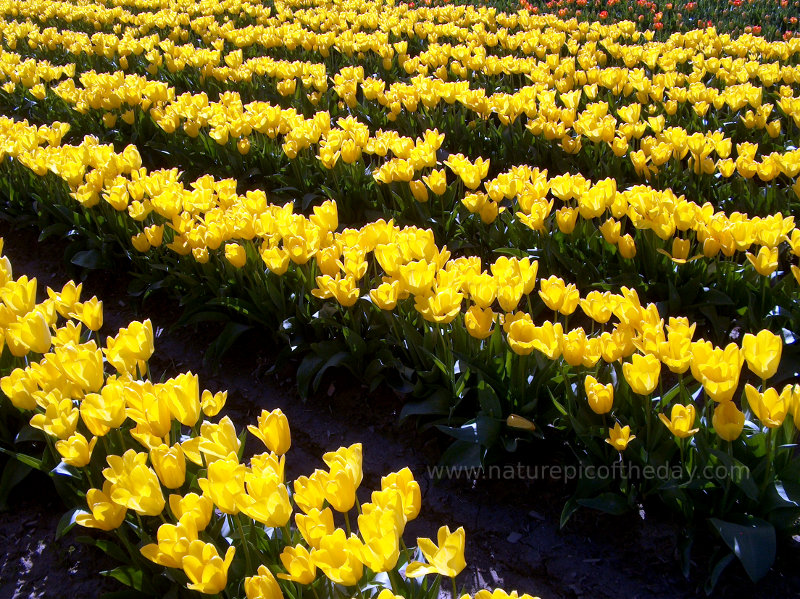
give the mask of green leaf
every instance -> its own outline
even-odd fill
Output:
[[[706,582],[704,589],[707,595],[710,595],[713,591],[720,577],[723,572],[735,557],[733,553],[728,553],[718,560],[715,564]]]
[[[728,522],[715,518],[710,518],[709,521],[723,540],[741,562],[752,581],[756,582],[765,576],[774,562],[776,554],[776,535],[773,525],[759,518],[751,517],[743,524]]]
[[[120,546],[106,539],[98,539],[88,536],[81,536],[76,538],[77,541],[83,543],[95,546],[115,560],[124,564],[130,564],[131,558]]]
[[[140,569],[130,566],[121,566],[111,570],[101,571],[100,574],[104,576],[109,576],[130,587],[138,591],[143,592],[143,586],[144,578],[143,573]]]
[[[98,250],[93,249],[91,250],[85,250],[77,252],[71,257],[71,263],[86,269],[92,270],[99,269],[103,263],[102,256]]]
[[[457,440],[444,452],[440,460],[440,464],[451,466],[458,466],[464,468],[476,468],[481,466],[482,460],[482,451],[480,445],[476,443]]]
[[[427,398],[421,401],[409,402],[403,405],[400,415],[401,422],[413,415],[426,416],[445,415],[449,413],[450,409],[450,394],[446,389],[440,388],[433,393]]]
[[[577,503],[582,506],[590,508],[614,515],[620,515],[629,511],[630,506],[625,496],[611,492],[605,492],[593,498],[585,498],[577,499]]]
[[[76,516],[82,511],[78,508],[74,508],[63,515],[57,525],[55,538],[59,539],[69,532],[75,526]]]
[[[30,467],[37,470],[44,470],[42,464],[42,460],[28,455],[11,451],[4,448],[0,446],[0,452],[1,452]]]
[[[0,477],[0,510],[4,510],[8,508],[7,502],[9,496],[13,489],[27,477],[33,470],[29,465],[17,460],[9,460],[6,464]]]
[[[722,451],[717,449],[711,449],[710,452],[721,461],[727,470],[728,475],[733,483],[750,499],[754,501],[758,500],[759,494],[759,490],[751,474],[749,469],[746,465]]]
[[[478,400],[482,411],[493,418],[502,418],[503,414],[502,406],[498,397],[494,389],[481,377],[477,387],[478,391]]]
[[[560,517],[560,528],[564,529],[570,517],[581,507],[577,499],[573,496],[566,502],[562,510]]]
[[[217,368],[221,359],[224,355],[235,343],[240,336],[254,327],[242,323],[232,322],[228,322],[222,332],[215,341],[211,343],[206,352],[205,357],[205,362]]]

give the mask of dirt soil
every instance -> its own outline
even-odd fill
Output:
[[[379,488],[381,476],[408,465],[424,490],[421,516],[408,524],[405,539],[412,544],[417,536],[435,537],[439,525],[467,528],[467,568],[457,579],[467,592],[499,587],[546,598],[606,598],[693,597],[701,594],[708,554],[699,549],[689,582],[681,574],[676,555],[678,528],[668,513],[641,513],[614,517],[586,510],[577,512],[563,530],[559,529],[559,514],[571,490],[558,480],[433,480],[428,468],[435,464],[447,442],[432,431],[419,432],[413,422],[397,425],[401,402],[392,392],[382,389],[370,394],[354,380],[334,374],[326,379],[320,394],[303,403],[295,391],[292,368],[269,374],[277,348],[251,334],[226,355],[218,369],[203,368],[203,354],[220,329],[213,327],[172,329],[180,313],[176,302],[167,297],[152,298],[142,306],[125,293],[130,279],[126,273],[81,272],[63,263],[64,243],[51,241],[38,243],[35,229],[16,229],[0,221],[0,232],[16,275],[37,276],[41,292],[47,285],[58,289],[70,278],[84,278],[84,299],[97,295],[104,303],[104,334],[114,333],[134,319],[152,318],[156,335],[156,352],[150,363],[154,379],[190,370],[200,374],[202,388],[229,391],[226,412],[239,427],[253,423],[262,409],[281,408],[288,416],[292,430],[292,447],[287,456],[287,475],[290,479],[323,466],[322,453],[359,441],[364,447],[364,481],[358,495],[364,502],[372,489]],[[96,597],[120,586],[94,573],[114,565],[95,548],[75,543],[74,533],[54,542],[55,528],[63,509],[54,493],[41,492],[42,481],[23,485],[10,511],[0,515],[0,542],[5,548],[0,561],[0,597]],[[796,541],[779,548],[779,562],[767,578],[754,585],[737,563],[729,567],[718,584],[717,597],[791,597],[800,594],[799,545]],[[553,463],[559,459],[536,450],[509,455],[509,465]],[[251,438],[246,452],[260,451],[257,441]]]

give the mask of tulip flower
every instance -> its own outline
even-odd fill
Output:
[[[180,568],[183,557],[187,555],[192,542],[198,540],[198,532],[195,520],[189,516],[179,520],[177,526],[166,522],[160,526],[157,532],[157,543],[151,543],[142,547],[140,551],[144,557],[157,564],[170,568]]]
[[[685,406],[678,404],[672,406],[670,418],[669,419],[663,414],[659,414],[659,418],[670,431],[675,436],[682,439],[693,435],[699,431],[699,428],[693,428],[695,420],[696,414],[694,406],[690,404]]]
[[[738,438],[744,428],[745,416],[736,406],[733,401],[725,401],[715,404],[712,420],[713,427],[718,436],[727,441],[732,441]]]
[[[109,467],[103,470],[104,477],[114,485],[111,494],[111,499],[117,504],[136,511],[140,515],[156,516],[161,513],[165,505],[165,501],[158,477],[154,471],[146,465],[148,454],[136,452],[132,449],[128,449],[122,456],[112,455],[106,456]]]
[[[234,556],[235,549],[232,545],[228,547],[224,560],[219,555],[216,548],[213,544],[204,542],[200,540],[195,540],[189,545],[187,553],[182,559],[182,568],[191,582],[188,586],[189,589],[206,594],[215,594],[221,592],[227,584],[227,573]]]
[[[484,339],[488,337],[492,334],[494,321],[496,316],[491,308],[482,309],[476,305],[472,305],[464,315],[464,323],[469,335],[477,339]]]
[[[279,558],[288,573],[279,573],[277,578],[293,581],[303,585],[309,585],[315,580],[317,567],[314,560],[308,550],[300,544],[294,547],[290,546],[285,547]]]
[[[609,430],[609,437],[605,441],[620,452],[624,451],[632,440],[636,438],[636,436],[630,434],[631,430],[629,425],[623,427],[617,422],[613,428]]]
[[[634,354],[630,363],[623,364],[623,373],[626,380],[633,391],[638,394],[643,395],[648,395],[654,391],[658,384],[660,375],[661,364],[657,357],[651,354],[644,355],[638,354]]]
[[[361,551],[362,543],[354,534],[347,538],[344,530],[336,529],[332,534],[322,538],[320,542],[320,548],[313,550],[311,554],[314,564],[333,582],[347,586],[352,586],[357,584],[363,573],[363,565],[359,558]]]
[[[38,389],[38,385],[34,379],[27,371],[21,368],[15,368],[10,374],[0,379],[0,388],[5,395],[15,407],[21,410],[34,410],[36,407],[36,402],[33,395]]]
[[[234,243],[229,243],[225,245],[225,257],[230,264],[237,268],[241,268],[246,264],[247,258],[245,249],[242,245]]]
[[[335,528],[333,518],[333,513],[328,507],[321,511],[315,508],[308,511],[308,514],[295,514],[295,520],[297,527],[304,539],[311,548],[319,548],[321,539],[326,536],[332,534]]]
[[[756,388],[749,384],[745,385],[745,393],[750,407],[758,419],[768,428],[775,428],[780,427],[791,406],[791,390],[789,393],[783,392],[779,394],[776,389],[771,387],[760,393]]]
[[[738,385],[741,369],[744,362],[744,354],[733,342],[724,348],[714,348],[710,342],[698,341],[691,344],[692,359],[690,367],[694,378],[701,382],[707,394],[715,401],[721,402],[731,400]]]
[[[150,458],[156,473],[164,486],[169,489],[175,489],[181,487],[185,481],[186,469],[186,461],[180,443],[176,443],[171,447],[163,444],[150,450]]]
[[[259,416],[258,421],[258,428],[248,424],[248,431],[264,443],[269,450],[278,455],[284,455],[289,449],[291,445],[291,438],[288,420],[281,409],[276,409],[270,412],[263,410]]]
[[[419,513],[421,506],[421,493],[419,484],[414,479],[411,471],[407,466],[399,471],[382,477],[381,482],[381,489],[384,490],[391,488],[399,491],[402,502],[404,516],[408,520],[412,520],[416,518]]]
[[[295,479],[293,486],[293,499],[299,508],[307,514],[314,509],[321,510],[325,501],[325,487],[327,484],[328,473],[318,469],[309,477],[301,476]]]
[[[91,513],[79,512],[76,517],[76,522],[81,526],[108,531],[118,528],[124,520],[127,511],[126,507],[111,500],[113,485],[110,481],[105,480],[102,489],[91,488],[86,495],[87,504]]]
[[[283,599],[283,594],[277,581],[271,571],[264,565],[260,565],[257,571],[257,576],[245,577],[244,586],[247,599]]]
[[[587,375],[584,381],[585,390],[587,395],[587,399],[590,407],[595,413],[600,415],[605,414],[611,411],[613,404],[613,387],[611,383],[604,385],[600,383],[591,375]]]
[[[168,501],[171,511],[176,519],[191,518],[195,525],[197,530],[204,530],[209,523],[214,507],[212,500],[207,496],[194,493],[190,493],[185,496],[176,495],[174,494],[169,496]]]
[[[453,578],[459,574],[467,565],[464,559],[465,533],[463,526],[452,532],[446,525],[438,530],[438,546],[428,538],[418,538],[417,543],[427,563],[414,561],[407,566],[405,574],[406,578],[415,578],[434,573]]]
[[[250,503],[245,491],[245,479],[247,468],[235,460],[235,454],[226,459],[219,459],[209,464],[207,471],[207,478],[201,478],[197,481],[204,494],[210,498],[219,510],[227,514],[237,515],[243,505]]]
[[[746,257],[760,275],[765,276],[771,275],[778,268],[778,248],[769,248],[763,245],[755,256],[749,252],[746,253]]]
[[[397,279],[390,282],[384,282],[375,289],[370,290],[370,298],[375,305],[381,309],[390,311],[394,309],[399,298],[400,283]]]
[[[632,259],[636,254],[636,247],[635,242],[633,238],[630,234],[625,234],[619,238],[617,245],[621,256],[626,259]]]
[[[208,390],[204,390],[201,396],[201,407],[204,414],[209,418],[217,415],[225,405],[227,398],[227,391],[221,391],[213,394]]]
[[[291,517],[292,507],[286,487],[278,478],[265,471],[258,473],[254,472],[246,474],[245,478],[247,491],[248,504],[242,506],[242,511],[253,519],[269,527],[284,527]]]
[[[80,433],[76,432],[66,440],[58,440],[55,444],[56,449],[62,457],[62,461],[66,464],[79,468],[85,466],[90,462],[92,453],[97,441],[97,437],[92,437],[91,441],[87,441],[85,437]]]
[[[94,297],[82,304],[74,304],[73,309],[76,311],[68,316],[79,319],[86,327],[92,331],[97,331],[102,327],[103,321],[103,302]]]
[[[189,372],[168,380],[160,388],[159,396],[168,406],[173,417],[184,425],[191,427],[197,423],[201,411],[199,384],[198,376]]]
[[[742,350],[749,369],[763,380],[771,378],[776,372],[780,362],[783,344],[781,337],[765,329],[754,335],[749,333],[745,334],[742,343]]]

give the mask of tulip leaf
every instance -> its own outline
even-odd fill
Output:
[[[773,564],[776,556],[776,536],[774,526],[768,522],[758,518],[752,517],[747,519],[745,524],[728,522],[715,518],[710,518],[709,521],[726,544],[741,562],[752,581],[756,582],[765,576]]]
[[[478,400],[482,411],[493,418],[501,418],[503,414],[501,403],[494,389],[479,375],[480,379],[477,387],[478,391]]]
[[[106,539],[98,539],[88,536],[80,536],[76,538],[78,542],[95,546],[115,560],[124,563],[130,563],[130,557],[121,547]]]
[[[444,415],[448,414],[450,410],[450,395],[445,389],[441,388],[435,391],[427,398],[419,401],[411,402],[404,404],[400,414],[400,420],[401,422],[413,415],[425,416]]]
[[[6,464],[0,477],[0,509],[6,510],[8,498],[12,490],[19,484],[33,471],[31,467],[20,461],[16,460],[9,460]]]
[[[706,582],[705,589],[706,594],[710,595],[715,587],[720,577],[723,572],[735,557],[733,553],[728,553],[718,560],[715,564]]]
[[[440,460],[440,464],[451,466],[458,466],[464,468],[473,468],[480,467],[482,462],[482,451],[479,443],[457,440],[447,448]]]
[[[103,260],[101,253],[95,249],[88,250],[77,251],[72,257],[70,261],[73,264],[89,270],[95,270],[101,268]]]
[[[710,449],[711,453],[720,460],[727,470],[727,473],[733,483],[750,499],[754,501],[758,500],[759,494],[758,488],[751,474],[749,469],[746,465],[725,453],[717,449]]]
[[[620,515],[629,511],[630,507],[628,500],[622,495],[611,492],[605,492],[593,498],[585,498],[577,499],[577,503],[581,506],[590,508],[614,515]]]
[[[59,539],[69,532],[75,526],[77,515],[82,511],[78,508],[74,508],[63,515],[57,525],[56,529],[55,540]]]
[[[144,576],[142,571],[138,568],[131,566],[121,566],[111,570],[101,571],[100,574],[102,575],[111,577],[128,586],[140,592],[144,592]]]

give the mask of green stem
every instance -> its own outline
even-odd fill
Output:
[[[244,531],[241,517],[241,513],[237,513],[235,517],[236,524],[238,528],[240,537],[245,555],[247,574],[251,574],[253,571],[250,553],[248,544],[245,539]]]
[[[349,537],[351,533],[351,529],[348,512],[344,512],[344,517],[347,535]]]

